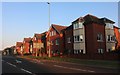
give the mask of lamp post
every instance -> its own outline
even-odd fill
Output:
[[[48,20],[49,20],[48,24],[49,26],[49,31],[50,33],[50,3],[48,1],[47,3],[49,6],[48,12],[49,14]],[[50,44],[50,36],[49,34],[48,39],[49,49],[48,53],[48,57],[51,57],[51,53]]]

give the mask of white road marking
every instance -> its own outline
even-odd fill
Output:
[[[53,65],[56,67],[58,67],[68,69],[81,71],[92,72],[96,72],[91,70],[86,70],[75,68],[66,67],[58,65]]]
[[[5,62],[8,64],[14,67],[15,67],[17,66],[8,62]]]
[[[22,63],[23,62],[19,60],[15,60],[17,64],[18,63]]]
[[[33,75],[36,75],[31,72],[22,68],[21,69],[21,70]]]

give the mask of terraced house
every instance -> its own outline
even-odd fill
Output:
[[[30,48],[31,46],[31,51],[33,55],[40,56],[41,56],[46,53],[46,32],[39,34],[34,34],[31,45]]]
[[[51,53],[50,54],[51,56],[55,56],[63,54],[64,48],[65,47],[64,44],[64,38],[63,34],[64,36],[62,29],[63,31],[66,27],[67,26],[62,26],[54,24],[52,24],[46,36],[47,40],[47,54]],[[49,49],[50,49],[50,50],[49,51]]]
[[[28,38],[24,38],[23,43],[23,54],[30,54],[30,41],[33,39],[30,37]]]
[[[16,52],[15,50],[16,53],[21,55],[23,51],[23,43],[21,42],[16,42]]]
[[[73,55],[79,58],[84,58],[97,59],[101,58],[100,59],[112,57],[115,58],[113,57],[116,55],[112,56],[109,55],[112,51],[117,50],[120,48],[120,28],[115,26],[114,24],[115,22],[109,19],[104,17],[105,18],[99,18],[95,16],[89,14],[82,17],[80,17],[73,21],[70,26],[64,26],[53,24],[51,26],[47,32],[39,34],[34,34],[33,38],[24,38],[23,45],[24,46],[17,46],[20,47],[18,50],[20,54],[20,49],[23,49],[23,52],[26,53],[31,53],[36,56],[41,56],[44,54],[42,53],[52,56],[56,56],[67,55],[71,56]]]

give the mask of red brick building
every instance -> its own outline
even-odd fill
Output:
[[[114,27],[114,32],[116,39],[116,49],[120,48],[120,28],[119,28],[115,26]]]
[[[52,24],[46,36],[47,40],[47,52],[48,56],[49,54],[53,56],[56,56],[62,54],[65,46],[64,47],[64,42],[63,31],[62,30],[66,28],[66,26],[62,26],[54,24]],[[50,39],[50,43],[49,41]],[[50,49],[50,50],[49,51],[49,49]]]
[[[113,54],[112,53],[112,52],[120,47],[120,28],[119,28],[115,26],[114,25],[115,22],[106,18],[99,18],[95,16],[89,14],[87,15],[79,18],[74,21],[73,21],[71,25],[67,27],[68,26],[63,26],[54,24],[53,23],[48,31],[48,32],[43,33],[39,34],[34,34],[33,38],[24,38],[23,45],[24,46],[17,46],[19,47],[23,47],[24,54],[25,53],[31,53],[37,56],[43,56],[41,55],[44,51],[44,54],[46,54],[49,56],[59,56],[64,54],[65,55],[71,56],[79,58],[97,59],[112,59],[117,58],[117,55]],[[20,54],[20,50],[18,47],[18,51]]]
[[[32,51],[33,55],[40,56],[42,56],[42,54],[46,54],[46,32],[39,34],[34,34],[34,36],[32,40],[31,49],[32,47],[31,53]]]
[[[29,37],[30,38],[24,38],[23,43],[23,54],[30,54],[30,41],[33,39]]]
[[[64,36],[65,42],[64,40],[65,45],[64,50],[64,54],[70,55],[74,53],[74,52],[73,48],[74,50],[73,45],[74,41],[73,32],[73,25],[71,25],[65,29],[64,30]]]
[[[22,54],[23,50],[23,43],[21,42],[16,42],[16,53],[18,54]]]
[[[100,19],[94,16],[88,14],[88,16],[87,14],[84,18],[85,22],[84,21],[85,31],[85,40],[86,44],[85,42],[86,46],[86,53],[89,54],[93,54],[91,55],[96,54],[102,54],[106,52],[106,47],[105,43],[106,45],[105,32],[105,23]]]

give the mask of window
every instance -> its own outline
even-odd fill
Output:
[[[83,25],[80,21],[79,23],[79,28],[82,28],[83,26]]]
[[[54,31],[54,35],[56,35],[56,31]]]
[[[80,35],[80,41],[83,41],[83,35]]]
[[[109,28],[113,29],[113,24],[109,23],[106,23],[106,27]]]
[[[103,49],[98,49],[98,53],[103,54]]]
[[[110,37],[112,36],[108,35],[107,37],[107,41],[110,41]]]
[[[75,30],[76,29],[84,27],[83,26],[82,22],[77,23],[79,22],[77,22],[73,24]]]
[[[53,32],[52,30],[52,37],[54,33]]]
[[[60,40],[56,39],[56,45],[59,45],[59,41]]]
[[[80,53],[83,54],[83,49],[82,50],[81,48]]]
[[[77,36],[74,36],[74,42],[79,42],[79,35],[75,35]]]
[[[116,37],[111,35],[108,35],[107,37],[107,41],[115,41],[116,39]]]
[[[53,45],[53,41],[51,41],[51,45]]]
[[[51,32],[50,31],[50,36],[52,36]]]
[[[102,34],[98,34],[97,37],[97,41],[103,41],[103,39]]]
[[[81,50],[74,50],[74,54],[83,54],[83,49],[79,49]]]
[[[50,34],[50,36],[52,36],[56,35],[56,31],[51,31]]]
[[[111,49],[108,49],[107,52],[111,52]]]
[[[77,54],[77,50],[74,50],[74,54]]]
[[[82,35],[78,35],[74,36],[74,42],[82,42],[83,40],[83,35],[81,34]]]
[[[120,34],[120,30],[119,28],[119,32]]]
[[[69,36],[67,39],[67,43],[71,43],[71,38]]]

